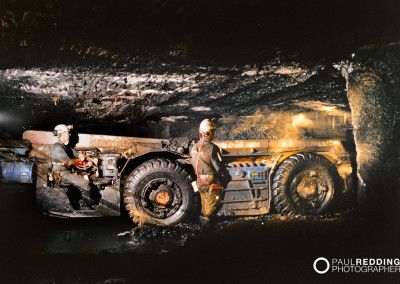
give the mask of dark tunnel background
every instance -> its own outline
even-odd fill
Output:
[[[360,1],[318,1],[312,0],[260,1],[256,0],[242,1],[215,0],[193,1],[170,1],[164,0],[144,1],[110,1],[106,0],[94,1],[40,0],[36,1],[2,0],[0,4],[1,30],[1,66],[5,67],[64,64],[91,64],[90,55],[83,60],[73,51],[91,48],[102,48],[124,55],[168,55],[171,50],[181,47],[181,54],[192,59],[219,60],[223,62],[244,62],[249,63],[273,57],[278,53],[286,54],[295,53],[304,59],[311,58],[341,58],[356,48],[368,44],[391,42],[399,38],[400,24],[398,18],[400,7],[399,1]]]

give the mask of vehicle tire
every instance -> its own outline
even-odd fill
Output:
[[[135,223],[141,222],[164,226],[173,225],[182,222],[189,221],[190,217],[193,217],[198,207],[198,197],[194,192],[191,185],[191,180],[188,173],[183,168],[183,167],[172,160],[161,158],[149,160],[138,167],[128,176],[124,189],[124,200],[126,209]]]
[[[273,179],[272,191],[275,208],[280,215],[319,215],[328,212],[341,189],[341,181],[338,173],[334,165],[324,157],[313,153],[302,152],[289,157],[279,166]]]

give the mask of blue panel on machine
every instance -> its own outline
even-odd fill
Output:
[[[221,203],[222,205],[219,211],[218,215],[252,215],[265,214],[269,209],[269,191],[268,186],[269,172],[269,168],[264,165],[266,164],[255,162],[249,162],[247,163],[232,163],[228,165],[228,169],[231,176],[232,180],[222,192]]]
[[[241,164],[233,164],[233,166],[228,168],[229,172],[232,177],[232,179],[238,179],[259,180],[267,180],[268,178],[268,167],[262,166],[254,166],[250,165],[248,166]]]
[[[3,162],[5,161],[1,162],[1,182],[8,183],[32,183],[34,179],[34,165],[33,163],[15,162]]]

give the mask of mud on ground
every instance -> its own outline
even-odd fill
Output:
[[[168,228],[159,228],[148,226],[136,228],[128,218],[76,219],[71,220],[46,217],[35,210],[34,198],[30,187],[16,186],[3,187],[0,196],[0,217],[3,228],[0,241],[2,273],[0,279],[2,283],[156,283],[162,281],[178,283],[244,283],[250,281],[255,283],[276,282],[281,283],[303,281],[310,283],[346,281],[376,283],[399,281],[398,273],[347,273],[329,272],[323,275],[317,274],[313,268],[314,261],[319,257],[343,259],[370,258],[397,258],[400,252],[397,243],[400,234],[396,220],[385,220],[377,216],[377,223],[370,220],[363,221],[350,211],[340,215],[324,216],[311,218],[301,217],[266,216],[219,220],[216,232],[201,236],[198,224],[184,225]]]

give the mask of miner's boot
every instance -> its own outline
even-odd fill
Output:
[[[200,216],[200,228],[203,234],[204,233],[210,233],[213,229],[214,228],[213,223],[214,223],[212,219],[213,218],[211,218],[207,216]]]

